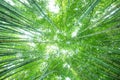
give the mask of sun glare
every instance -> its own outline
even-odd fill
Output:
[[[48,4],[47,8],[48,6],[49,11],[55,13],[59,13],[59,7],[60,6],[56,5],[55,0],[49,0]]]
[[[5,0],[6,2],[13,6],[16,4],[11,0]]]

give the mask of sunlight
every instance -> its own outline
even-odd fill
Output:
[[[104,19],[108,18],[113,15],[113,14],[119,10],[119,8],[118,8],[113,11],[108,15],[104,17]]]
[[[73,56],[74,53],[73,50],[63,49],[61,49],[60,52],[63,57],[64,54],[65,57],[69,57]]]
[[[58,80],[62,80],[62,77],[60,76],[56,76],[56,79]]]
[[[29,32],[22,29],[19,29],[18,27],[18,31],[24,34],[22,35],[17,36],[22,39],[28,39],[30,41],[34,40],[33,39],[33,34]]]
[[[29,45],[29,46],[33,48],[37,47],[35,46],[37,45],[33,42],[27,44]]]
[[[40,16],[39,14],[38,19],[43,19],[44,18],[41,14]]]
[[[76,31],[72,32],[71,36],[72,38],[77,36],[78,30],[74,30]]]
[[[71,42],[69,41],[67,41],[66,44],[71,44]]]
[[[72,33],[71,36],[72,38],[76,37],[79,30],[77,27]]]
[[[22,53],[18,53],[17,52],[16,57],[19,58],[23,57]]]
[[[82,23],[75,20],[75,23],[73,24],[77,25],[73,32],[71,34],[72,39],[73,38],[77,36],[78,32],[82,26]]]
[[[12,63],[10,63],[3,66],[8,68],[6,69],[9,69],[13,67],[14,67],[16,66]]]
[[[46,48],[46,53],[56,53],[59,49],[60,48],[56,45],[47,45]]]
[[[56,6],[55,0],[49,0],[48,6],[47,6],[50,12],[57,13],[59,13],[59,8],[57,4]]]
[[[55,45],[47,45],[46,47],[45,54],[46,52],[45,57],[45,59],[49,59],[51,56],[52,55],[54,57],[58,57],[56,58],[60,57],[59,47],[58,46],[54,44]]]
[[[16,4],[11,0],[5,0],[6,2],[13,6]]]
[[[59,39],[57,35],[56,34],[53,38],[54,40],[58,40],[59,42]]]
[[[46,62],[42,62],[40,65],[40,72],[43,72],[44,70],[48,65],[48,63]]]
[[[70,69],[70,65],[68,63],[64,63],[63,66],[63,68],[67,68]]]
[[[31,34],[29,30],[29,32],[22,29],[18,29],[20,33],[21,32],[24,34],[32,36],[32,34]]]
[[[10,65],[12,66],[8,66],[7,69],[12,69],[10,68],[15,67],[15,65]]]
[[[68,77],[66,77],[65,80],[72,80]]]
[[[19,35],[19,38],[23,39],[27,39],[32,40],[34,38],[29,37],[31,36],[25,35]]]

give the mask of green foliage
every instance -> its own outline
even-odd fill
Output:
[[[0,0],[0,80],[120,80],[120,0]]]

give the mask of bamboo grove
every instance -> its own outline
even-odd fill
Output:
[[[0,0],[0,80],[120,80],[120,0]]]

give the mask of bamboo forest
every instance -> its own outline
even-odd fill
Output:
[[[0,80],[120,80],[120,0],[0,0]]]

